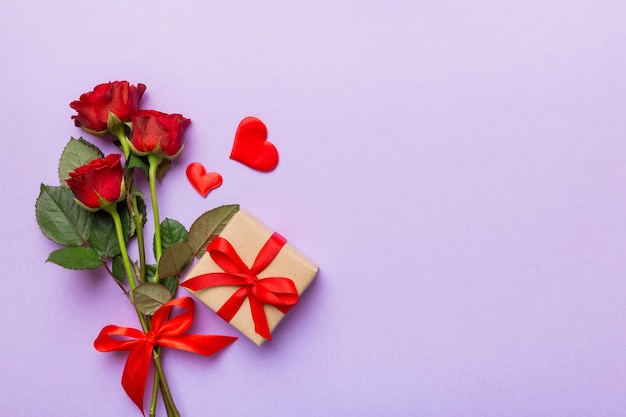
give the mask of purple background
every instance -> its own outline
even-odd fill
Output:
[[[622,0],[434,1],[198,2],[112,1],[3,1],[0,18],[2,162],[3,301],[0,305],[0,397],[3,416],[140,415],[119,384],[126,355],[98,353],[91,342],[105,324],[136,326],[136,318],[118,288],[102,272],[71,272],[43,261],[56,246],[41,234],[33,218],[39,183],[56,184],[57,159],[70,136],[84,135],[109,152],[114,148],[72,126],[69,103],[98,83],[120,79],[149,86],[142,107],[181,113],[192,119],[183,156],[176,161],[161,187],[161,213],[188,226],[202,212],[220,204],[239,203],[281,233],[322,267],[318,279],[276,331],[274,341],[260,348],[243,338],[213,359],[171,350],[166,352],[165,364],[178,406],[184,416],[332,416],[626,416],[626,51],[626,5]],[[228,159],[235,127],[248,114],[264,119],[282,158],[276,171],[264,175]],[[186,182],[184,170],[194,160],[223,175],[225,184],[203,200]],[[233,335],[239,333],[207,309],[200,308],[193,331]]]

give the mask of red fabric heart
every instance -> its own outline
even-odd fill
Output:
[[[220,186],[223,180],[221,175],[216,172],[207,173],[205,168],[200,162],[191,162],[186,169],[186,175],[191,185],[204,197],[206,197],[210,191]]]
[[[264,123],[259,119],[255,117],[246,117],[240,123],[236,132],[230,158],[258,171],[269,172],[276,168],[278,161],[278,153],[276,147],[267,140],[267,129]]]

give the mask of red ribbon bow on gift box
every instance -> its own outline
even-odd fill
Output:
[[[220,286],[240,286],[216,313],[229,322],[240,308],[246,298],[249,300],[252,318],[255,325],[255,331],[267,340],[271,340],[267,319],[262,304],[268,304],[273,306],[283,313],[287,313],[298,301],[298,292],[292,280],[285,277],[273,277],[259,278],[258,276],[274,259],[286,243],[286,239],[277,233],[273,233],[258,254],[251,268],[248,268],[228,241],[218,236],[208,245],[207,250],[214,261],[225,272],[218,272],[199,275],[183,282],[181,286],[194,291]]]
[[[151,329],[148,334],[136,329],[111,325],[104,327],[94,342],[95,347],[99,352],[120,351],[130,351],[122,376],[122,385],[127,394],[143,413],[143,401],[146,382],[152,353],[155,346],[169,347],[209,356],[217,352],[236,340],[237,337],[209,335],[183,334],[191,325],[194,315],[194,306],[193,301],[189,296],[172,300],[160,307],[152,316]],[[173,318],[168,319],[174,307],[181,307],[184,311]],[[120,339],[115,337],[128,338]]]

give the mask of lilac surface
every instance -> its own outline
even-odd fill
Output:
[[[211,360],[177,351],[166,351],[165,364],[181,413],[186,416],[332,416],[626,416],[626,76],[626,4],[622,1],[486,1],[221,2],[75,1],[3,1],[0,28],[2,59],[0,118],[6,157],[1,165],[4,299],[0,306],[0,399],[3,416],[140,415],[119,384],[126,355],[96,353],[91,343],[104,324],[136,326],[136,319],[118,288],[100,272],[72,272],[43,262],[55,245],[41,235],[34,220],[34,203],[41,183],[56,184],[57,158],[69,137],[83,134],[71,124],[69,102],[102,81],[124,79],[149,86],[142,107],[181,113],[192,119],[183,156],[174,164],[160,190],[162,216],[175,218],[188,226],[202,212],[220,204],[239,203],[281,233],[322,267],[318,279],[278,329],[274,341],[259,348],[243,338]],[[236,125],[247,114],[264,119],[282,160],[270,174],[257,173],[228,158]],[[223,174],[224,184],[203,199],[187,183],[183,170],[193,160]],[[208,310],[200,309],[194,331],[233,335],[239,334]]]

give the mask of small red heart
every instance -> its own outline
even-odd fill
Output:
[[[207,173],[205,168],[201,163],[193,162],[188,165],[186,171],[186,175],[191,185],[204,197],[206,197],[210,191],[220,186],[223,180],[221,175],[216,172]]]
[[[276,147],[267,140],[267,129],[264,123],[259,119],[255,117],[246,117],[240,123],[236,131],[232,150],[229,158],[235,160],[253,169],[265,172],[269,172],[276,168],[278,161],[278,153]]]

